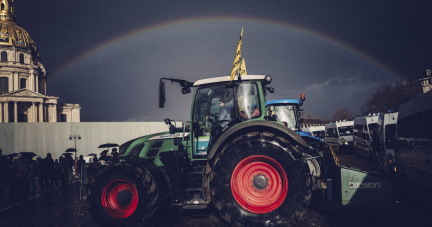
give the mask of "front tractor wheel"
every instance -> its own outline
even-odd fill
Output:
[[[104,169],[97,175],[94,183],[92,184],[90,193],[88,197],[89,208],[89,212],[96,223],[102,226],[139,226],[149,222],[152,219],[161,211],[165,210],[166,198],[161,195],[160,183],[156,178],[157,173],[151,168],[145,168],[138,166],[120,163],[115,166],[111,166]]]
[[[112,181],[106,185],[103,191],[101,200],[102,206],[107,213],[112,217],[119,219],[126,218],[133,214],[137,207],[139,198],[138,197],[138,193],[136,187],[132,183],[127,180],[123,179],[117,179]]]
[[[225,146],[215,159],[211,182],[212,200],[222,219],[232,226],[286,226],[296,222],[300,219],[311,199],[311,182],[307,164],[301,159],[301,149],[283,138],[268,132],[255,132],[236,138]]]

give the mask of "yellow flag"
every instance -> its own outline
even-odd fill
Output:
[[[242,42],[243,30],[243,26],[242,28],[240,38],[238,42],[238,44],[234,60],[231,73],[230,80],[233,81],[235,76],[236,71],[240,68],[241,60],[241,50]]]
[[[245,60],[246,59],[242,58],[242,63],[240,69],[240,74],[238,75],[247,75],[246,64],[245,65]]]

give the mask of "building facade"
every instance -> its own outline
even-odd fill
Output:
[[[47,71],[40,61],[40,57],[32,39],[26,31],[15,23],[16,16],[14,13],[14,0],[0,0],[0,123],[15,122],[80,122],[80,108],[78,104],[65,104],[56,102],[60,97],[51,96],[47,95]]]

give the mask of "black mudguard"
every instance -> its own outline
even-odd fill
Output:
[[[310,147],[297,133],[283,125],[279,124],[275,122],[267,121],[251,121],[236,125],[229,129],[220,136],[212,147],[208,155],[209,160],[213,158],[217,153],[219,149],[223,147],[224,144],[232,139],[236,136],[240,134],[245,133],[252,131],[265,131],[265,130],[286,135],[287,139],[304,149],[306,153],[312,156],[316,156],[319,155],[314,149],[310,149]]]

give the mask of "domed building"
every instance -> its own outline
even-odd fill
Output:
[[[40,61],[40,57],[36,47],[32,39],[28,33],[14,22],[16,18],[14,11],[14,0],[0,0],[0,122],[80,122],[80,108],[78,104],[65,104],[57,103],[58,97],[47,95],[46,91],[47,75],[47,71]]]

